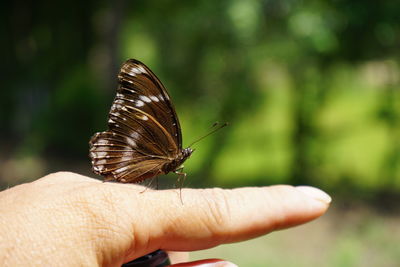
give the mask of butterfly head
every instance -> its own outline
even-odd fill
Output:
[[[177,170],[182,168],[182,164],[189,158],[194,151],[195,150],[189,147],[188,148],[182,149],[178,155],[174,159],[167,163],[163,166],[162,171],[166,174],[170,172],[173,172]]]
[[[183,149],[181,153],[181,154],[184,159],[185,160],[191,156],[191,154],[196,150],[194,149],[193,149],[190,147]]]

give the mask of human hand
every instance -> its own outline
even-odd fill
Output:
[[[0,266],[118,266],[158,249],[169,251],[183,251],[170,254],[171,262],[187,261],[187,256],[181,252],[210,248],[225,243],[230,243],[250,239],[270,232],[304,223],[321,216],[329,207],[330,197],[318,189],[307,187],[295,187],[284,185],[265,187],[242,188],[227,190],[217,188],[211,189],[182,189],[182,204],[178,190],[150,190],[138,185],[130,184],[106,183],[70,172],[61,172],[48,175],[34,182],[20,185],[0,192]],[[218,262],[223,266],[232,266],[227,262]]]

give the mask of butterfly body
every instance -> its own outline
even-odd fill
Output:
[[[182,136],[179,121],[168,93],[160,81],[152,71],[142,63],[136,60],[130,59],[124,63],[118,76],[118,84],[117,93],[109,113],[108,130],[103,132],[97,133],[90,139],[90,157],[92,161],[92,169],[96,173],[104,176],[106,180],[114,180],[122,182],[136,183],[155,176],[179,170],[184,162],[194,151],[190,148],[182,149]]]

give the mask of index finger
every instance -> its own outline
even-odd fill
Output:
[[[135,242],[135,247],[146,247],[150,251],[161,248],[165,250],[180,251],[189,251],[210,248],[220,244],[240,241],[260,236],[275,230],[289,227],[307,222],[321,216],[328,208],[330,201],[330,197],[320,190],[312,187],[295,187],[284,185],[256,188],[242,188],[229,190],[217,189],[182,189],[183,205],[179,198],[179,194],[176,190],[154,191],[149,190],[140,197],[140,201],[145,202],[146,212],[140,215],[140,219],[134,220]],[[137,210],[131,210],[133,217],[137,217]]]

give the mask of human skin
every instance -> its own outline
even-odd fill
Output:
[[[331,200],[328,195],[316,188],[281,185],[265,187],[250,187],[226,190],[218,188],[206,189],[158,190],[145,189],[139,185],[104,182],[77,174],[68,172],[58,172],[46,176],[33,182],[16,186],[0,192],[0,266],[118,266],[158,249],[169,251],[180,251],[169,254],[173,262],[187,261],[187,256],[185,252],[209,248],[222,244],[241,241],[257,237],[273,231],[290,227],[310,221],[322,215],[327,209]],[[228,262],[220,262],[222,266],[233,266]],[[184,266],[195,266],[188,264]]]

